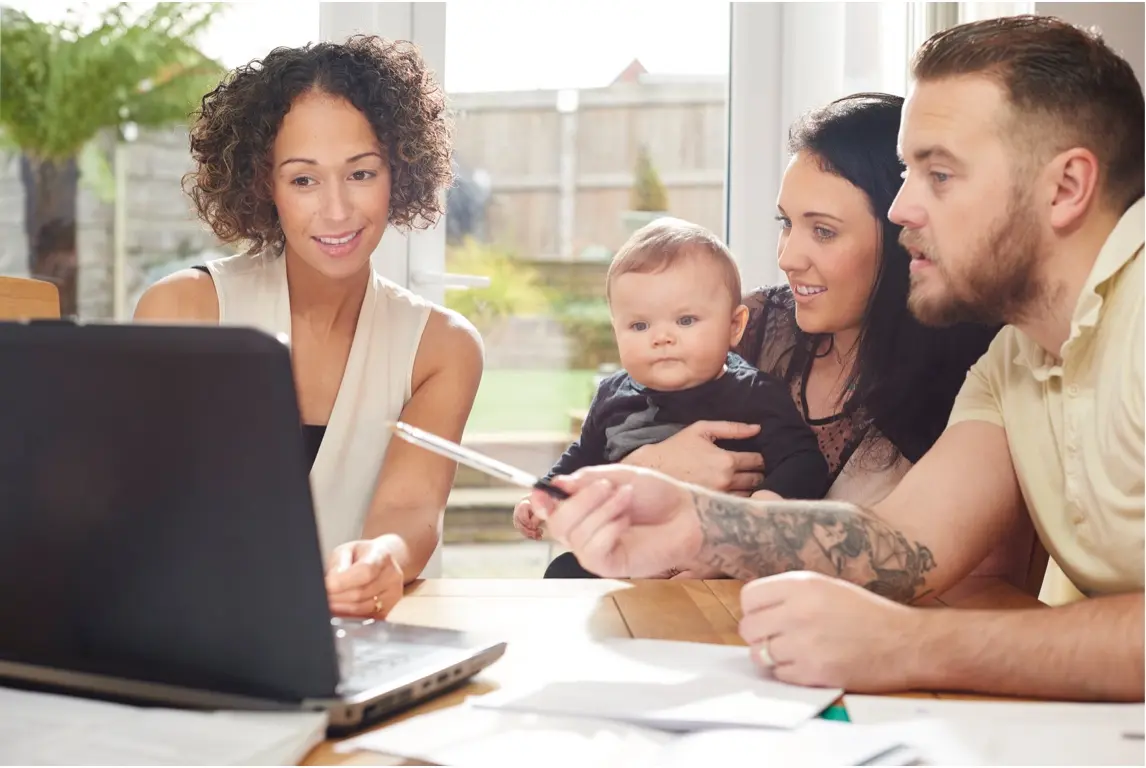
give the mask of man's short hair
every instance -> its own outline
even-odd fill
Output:
[[[1084,29],[1050,16],[1024,15],[985,20],[959,25],[933,35],[915,54],[911,67],[913,79],[923,82],[963,75],[982,75],[993,78],[1005,91],[1018,124],[1005,127],[1026,143],[1033,135],[1035,149],[1057,153],[1076,146],[1091,150],[1100,162],[1099,189],[1106,201],[1122,213],[1144,194],[1144,105],[1142,88],[1128,62],[1108,47],[1097,29]]]
[[[606,281],[606,297],[611,300],[611,288],[615,278],[628,273],[651,274],[661,272],[688,258],[706,258],[720,269],[734,306],[740,305],[742,298],[740,274],[733,255],[722,240],[705,227],[673,217],[661,217],[638,229],[625,243],[615,255],[608,270]]]

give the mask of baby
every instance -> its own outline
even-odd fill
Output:
[[[581,434],[553,466],[547,477],[569,474],[583,467],[618,462],[638,447],[665,440],[692,423],[704,420],[727,421],[761,425],[757,435],[745,440],[717,441],[718,446],[729,450],[760,452],[766,469],[762,488],[785,498],[815,499],[827,493],[829,472],[813,431],[801,418],[785,383],[760,371],[729,350],[741,340],[749,313],[742,303],[739,271],[728,248],[710,230],[675,218],[659,218],[635,232],[616,255],[607,274],[606,291],[622,369],[601,382],[583,424]],[[542,524],[526,498],[516,505],[513,524],[528,538],[540,539]]]

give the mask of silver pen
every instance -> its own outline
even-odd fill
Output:
[[[399,421],[389,425],[392,432],[399,437],[408,442],[492,476],[522,487],[539,489],[558,500],[569,499],[569,494],[549,481],[526,472],[430,433]]]

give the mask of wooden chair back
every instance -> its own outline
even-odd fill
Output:
[[[35,279],[0,276],[0,321],[31,319],[56,319],[60,317],[60,301],[57,287],[52,283]]]

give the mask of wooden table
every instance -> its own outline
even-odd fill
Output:
[[[384,723],[378,727],[437,709],[457,705],[470,696],[487,693],[503,685],[535,679],[537,671],[579,652],[577,647],[602,638],[627,637],[744,645],[738,634],[740,581],[687,581],[539,580],[430,580],[413,583],[390,617],[396,622],[461,629],[508,641],[506,655],[463,687],[425,703]],[[1020,609],[1042,606],[1036,599],[997,579],[969,579],[930,604],[962,608]],[[393,764],[393,760],[368,751],[344,755],[333,752],[333,741],[327,741],[311,752],[304,765],[348,765]],[[944,694],[918,693],[907,695],[949,697]]]

